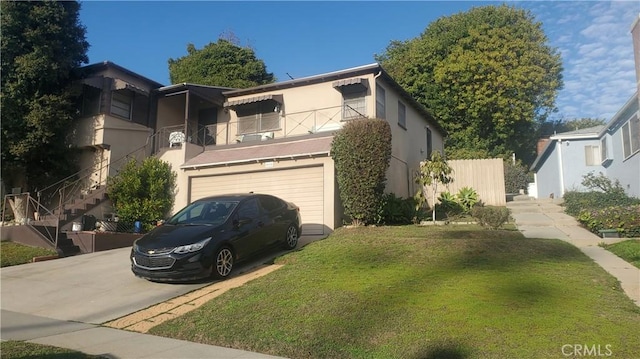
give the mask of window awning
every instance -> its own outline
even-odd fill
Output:
[[[137,86],[124,80],[115,78],[117,79],[113,79],[113,90],[120,90],[127,89],[136,92],[145,96],[149,96],[149,92],[144,89]]]
[[[361,86],[364,90],[367,86],[367,79],[363,78],[347,78],[349,79],[344,79],[336,81],[335,80],[332,84],[334,88],[339,89],[345,86],[356,85]]]
[[[103,76],[95,76],[97,77],[92,77],[83,79],[82,78],[81,83],[98,89],[102,90],[103,86],[103,80],[104,80]]]
[[[228,101],[224,103],[224,107],[232,107],[237,106],[254,103],[263,101],[272,100],[281,104],[283,103],[283,96],[280,94],[267,94],[263,95],[257,96],[241,99]]]

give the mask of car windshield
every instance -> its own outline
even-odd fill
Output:
[[[226,220],[238,203],[237,201],[218,201],[214,200],[208,201],[198,201],[191,204],[186,207],[169,219],[166,223],[174,225],[217,225],[221,224]]]

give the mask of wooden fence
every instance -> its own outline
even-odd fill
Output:
[[[469,187],[474,189],[478,194],[480,199],[485,205],[500,206],[506,206],[506,200],[504,170],[504,163],[502,159],[476,159],[472,160],[451,160],[447,161],[449,165],[453,170],[453,175],[454,181],[446,186],[438,185],[438,195],[443,192],[449,192],[455,195],[462,187]],[[427,193],[432,194],[431,189],[427,188]],[[432,205],[431,201],[431,197],[429,194],[429,205]]]

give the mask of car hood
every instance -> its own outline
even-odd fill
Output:
[[[222,226],[194,225],[174,225],[166,224],[153,229],[134,243],[141,249],[153,249],[155,250],[170,249],[178,246],[192,244],[209,237],[213,236],[220,231]]]

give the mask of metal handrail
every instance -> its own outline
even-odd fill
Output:
[[[193,120],[188,120],[186,124],[176,125],[160,128],[156,133],[156,151],[165,148],[171,148],[173,144],[170,140],[171,134],[177,132],[184,134],[184,143],[190,143],[204,147],[214,145],[229,145],[240,141],[242,135],[263,134],[267,132],[277,132],[284,138],[305,135],[322,131],[338,130],[344,122],[360,118],[368,117],[347,104],[297,112],[279,114],[281,122],[277,128],[265,129],[255,132],[240,132],[242,121],[231,121],[208,125],[201,125]]]

